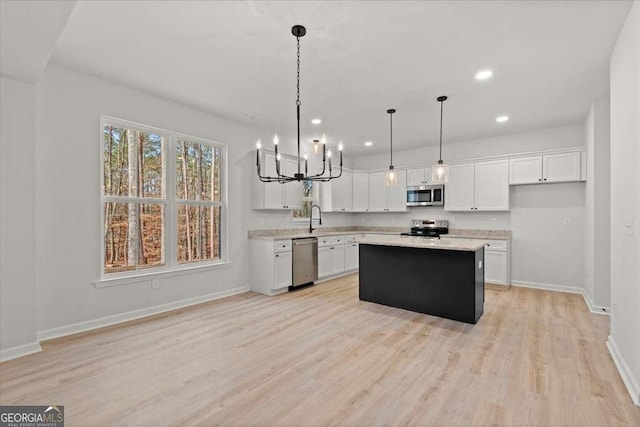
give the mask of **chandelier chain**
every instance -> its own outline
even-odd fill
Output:
[[[299,106],[301,105],[300,96],[300,39],[301,38],[297,37],[297,94],[296,105]]]

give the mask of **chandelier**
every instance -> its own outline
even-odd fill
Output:
[[[281,173],[280,163],[281,161],[281,155],[278,151],[278,146],[279,140],[276,134],[273,139],[275,155],[275,164],[276,176],[263,176],[261,172],[261,142],[259,139],[256,145],[257,149],[256,165],[259,179],[263,182],[277,182],[282,184],[294,181],[314,181],[327,182],[342,176],[342,154],[343,146],[341,142],[338,147],[340,155],[339,166],[339,172],[336,176],[332,174],[331,155],[331,150],[326,150],[326,144],[322,143],[322,170],[319,174],[313,175],[308,175],[308,160],[306,154],[304,160],[304,173],[301,172],[300,139],[300,109],[301,105],[300,96],[300,38],[306,34],[306,27],[299,25],[294,25],[291,31],[297,40],[297,96],[296,100],[297,118],[297,172],[290,176]],[[329,174],[325,175],[325,168],[328,158],[328,164]]]

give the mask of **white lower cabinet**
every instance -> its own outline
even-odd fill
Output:
[[[250,256],[251,260],[250,271],[250,289],[255,292],[261,293],[267,295],[273,295],[287,291],[288,287],[292,285],[292,243],[291,239],[281,240],[259,239],[250,239]]]
[[[345,271],[355,270],[359,268],[359,247],[358,243],[345,243],[345,249],[344,247],[345,255]]]
[[[498,284],[496,285],[510,286],[511,282],[510,247],[510,239],[505,240],[487,240],[487,244],[485,247],[485,283]]]
[[[292,285],[292,252],[282,252],[274,254],[274,279],[272,289],[286,288]]]
[[[330,245],[325,247],[318,247],[318,274],[319,278],[327,277],[332,274],[332,252]]]
[[[338,245],[331,247],[332,252],[333,250],[332,256],[331,267],[332,265],[331,272],[333,274],[337,274],[341,273],[345,271],[345,251],[344,244]]]
[[[318,273],[319,279],[337,275],[357,269],[359,265],[359,256],[357,239],[358,235],[335,236],[323,237],[319,239],[318,258]]]
[[[505,252],[487,250],[485,247],[485,282],[496,284],[507,285],[507,253]]]

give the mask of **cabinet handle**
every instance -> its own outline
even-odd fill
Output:
[[[279,257],[279,254],[274,255],[277,257]]]
[[[538,181],[542,181],[542,179],[538,179]]]
[[[546,177],[545,179],[544,177],[544,181],[547,181]]]

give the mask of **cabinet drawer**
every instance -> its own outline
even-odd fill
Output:
[[[497,251],[501,251],[506,252],[507,250],[507,241],[505,240],[487,240],[487,245],[485,246],[485,250]]]
[[[344,244],[345,238],[344,236],[328,236],[324,237],[318,238],[318,246],[321,247],[331,246],[342,245]]]
[[[358,239],[359,235],[346,235],[348,236],[344,236],[344,242],[347,243],[352,243],[356,241]]]
[[[292,240],[288,239],[289,240],[280,240],[274,241],[274,253],[291,251],[292,249]]]

